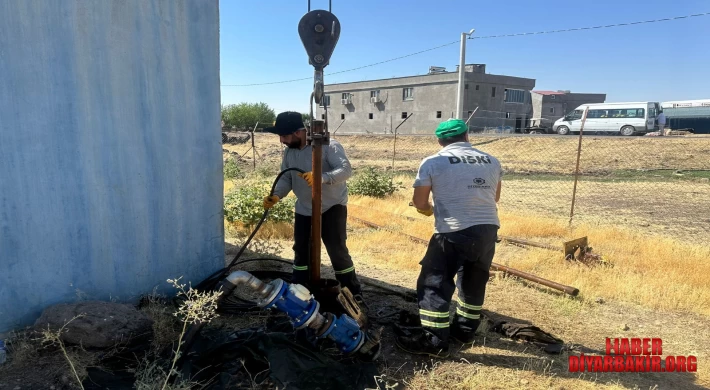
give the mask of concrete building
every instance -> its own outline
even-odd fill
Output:
[[[554,122],[579,106],[583,104],[600,103],[604,103],[606,98],[606,94],[574,93],[567,91],[532,91],[532,99],[533,119],[539,126],[541,120],[542,126],[551,127]]]
[[[23,0],[0,2],[1,48],[0,73],[4,81],[0,91],[0,195],[0,334],[16,327],[32,324],[46,306],[83,299],[133,302],[156,287],[161,293],[176,293],[165,279],[182,277],[194,285],[224,265],[222,152],[220,134],[219,27],[218,2],[213,0],[67,1]]]
[[[458,70],[449,72],[440,67],[432,67],[426,75],[326,85],[324,101],[331,132],[339,126],[338,133],[372,133],[376,134],[391,133],[406,117],[411,116],[396,132],[407,134],[431,134],[440,122],[455,116],[458,80]],[[467,118],[477,109],[469,124],[471,131],[501,131],[512,132],[526,125],[533,114],[530,93],[535,85],[535,79],[488,74],[484,64],[467,64],[465,76],[464,114]],[[321,106],[316,109],[316,118],[325,118],[325,107]]]

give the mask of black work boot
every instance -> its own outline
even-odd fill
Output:
[[[456,321],[460,318],[456,318],[456,319],[450,328],[450,337],[459,342],[466,344],[473,344],[475,337],[475,332],[480,324],[480,320],[469,320],[464,323]]]
[[[438,358],[447,358],[449,355],[449,348],[448,343],[440,339],[434,334],[422,328],[421,331],[414,332],[410,335],[400,335],[396,337],[396,344],[401,349],[412,354],[427,355]]]

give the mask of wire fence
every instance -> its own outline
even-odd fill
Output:
[[[498,158],[504,169],[504,182],[500,205],[507,210],[542,215],[576,223],[623,225],[642,231],[708,241],[710,235],[710,137],[698,136],[635,137],[583,135],[580,142],[579,135],[522,135],[498,133],[471,133],[470,140],[475,147]],[[343,145],[356,172],[365,167],[374,167],[389,171],[394,170],[406,186],[410,185],[422,159],[441,149],[433,136],[392,135],[351,135],[338,133],[334,138]],[[241,143],[224,143],[225,157],[239,159],[244,166],[250,166],[268,175],[278,172],[283,147],[275,135],[256,132],[253,137]],[[575,173],[579,179],[575,190]],[[579,154],[579,172],[576,167]]]

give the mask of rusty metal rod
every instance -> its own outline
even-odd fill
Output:
[[[499,236],[499,238],[503,240],[508,242],[525,246],[529,246],[552,250],[556,251],[560,251],[560,249],[552,245],[526,240],[514,237],[506,236]]]
[[[548,244],[531,241],[509,236],[499,236],[499,238],[508,242],[525,246],[535,247],[557,251],[561,249],[549,244]],[[377,211],[395,215],[402,218],[412,221],[423,221],[423,218],[416,218],[412,217],[381,210],[377,210]],[[413,207],[413,203],[411,201],[408,205]],[[363,206],[354,205],[350,205],[357,207],[361,207]]]
[[[495,263],[491,263],[491,267],[493,270],[508,273],[533,282],[538,283],[551,288],[562,291],[573,296],[577,296],[580,291],[576,288],[565,285],[542,278],[536,276],[525,272]],[[428,241],[418,237],[384,227],[369,221],[364,220],[353,216],[348,216],[356,221],[361,223],[364,225],[380,230],[385,230],[402,235],[416,242],[424,244],[428,244]]]
[[[491,266],[495,271],[499,271],[511,274],[527,280],[532,281],[545,286],[558,290],[562,291],[572,296],[577,296],[579,292],[579,289],[542,278],[536,276],[525,272],[495,263],[492,263]]]

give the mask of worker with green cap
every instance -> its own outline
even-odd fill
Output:
[[[399,335],[396,340],[398,346],[407,352],[438,357],[448,357],[449,337],[468,345],[473,341],[475,332],[480,323],[480,315],[500,224],[497,212],[497,203],[500,197],[502,170],[501,165],[496,158],[472,147],[468,139],[468,125],[460,119],[450,119],[440,124],[435,133],[442,148],[439,152],[426,158],[421,162],[415,182],[412,203],[422,215],[435,217],[434,232],[422,261],[417,286],[419,317],[422,327],[418,331]],[[450,324],[449,308],[455,288],[458,288],[457,306],[453,319]],[[434,205],[428,200],[431,193]]]

